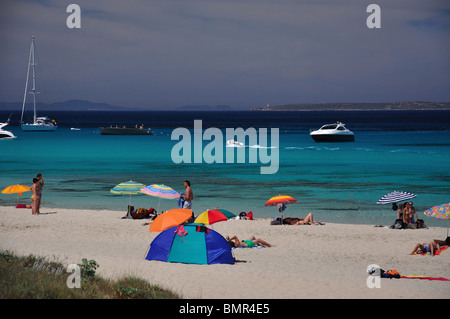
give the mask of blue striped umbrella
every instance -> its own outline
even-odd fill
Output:
[[[141,192],[148,195],[162,198],[171,199],[176,199],[180,197],[180,194],[170,187],[165,185],[151,184],[153,185],[146,186],[140,189]]]
[[[153,184],[142,188],[141,189],[140,191],[145,194],[148,195],[160,198],[158,202],[158,207],[157,211],[159,211],[160,204],[160,200],[161,198],[170,199],[176,199],[180,197],[180,194],[170,187],[162,184]]]

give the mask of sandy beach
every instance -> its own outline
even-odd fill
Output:
[[[445,240],[446,228],[437,227],[415,230],[394,230],[372,225],[359,225],[326,223],[325,225],[273,226],[268,219],[244,220],[231,220],[214,224],[211,228],[223,235],[236,235],[242,240],[254,235],[276,246],[271,248],[249,249],[234,249],[233,254],[237,262],[233,265],[198,265],[149,261],[144,259],[151,242],[159,233],[149,233],[148,220],[121,219],[126,212],[118,211],[42,208],[40,216],[32,216],[30,209],[17,209],[13,207],[0,207],[0,248],[21,255],[32,254],[61,262],[66,265],[81,263],[82,258],[95,260],[99,265],[96,273],[106,278],[116,278],[128,275],[141,277],[158,286],[170,289],[185,298],[230,299],[242,298],[261,299],[333,298],[420,298],[448,298],[450,291],[450,282],[418,279],[381,279],[379,288],[368,288],[367,283],[367,267],[373,263],[385,270],[395,269],[402,275],[417,275],[450,278],[450,250],[444,251],[438,256],[409,255],[416,243],[428,242],[434,239]]]

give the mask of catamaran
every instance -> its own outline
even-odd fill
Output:
[[[41,117],[37,117],[36,110],[36,94],[40,94],[36,90],[36,74],[35,69],[36,63],[35,56],[35,52],[34,35],[32,35],[32,39],[28,64],[28,68],[26,80],[22,111],[21,120],[21,127],[23,131],[54,131],[58,128],[54,120],[50,120],[47,116]],[[29,77],[30,73],[30,66],[32,70],[32,87],[31,92],[28,92],[33,95],[33,104],[34,114],[32,123],[24,123],[23,118],[26,101],[26,97],[28,88]]]

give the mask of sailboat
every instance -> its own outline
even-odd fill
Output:
[[[36,64],[35,57],[35,51],[34,34],[32,37],[27,73],[23,103],[21,119],[21,127],[23,131],[55,131],[57,128],[56,123],[52,120],[50,120],[47,116],[41,117],[37,117],[36,112],[36,94],[40,94],[36,90],[36,75],[35,68]],[[26,101],[26,97],[28,88],[29,77],[30,73],[30,65],[32,68],[32,87],[31,92],[28,92],[33,95],[33,104],[34,114],[32,123],[24,123],[23,118]]]

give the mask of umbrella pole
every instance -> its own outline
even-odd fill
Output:
[[[449,231],[450,223],[450,219],[447,219],[448,223],[447,230],[447,237],[445,238],[449,237]]]

